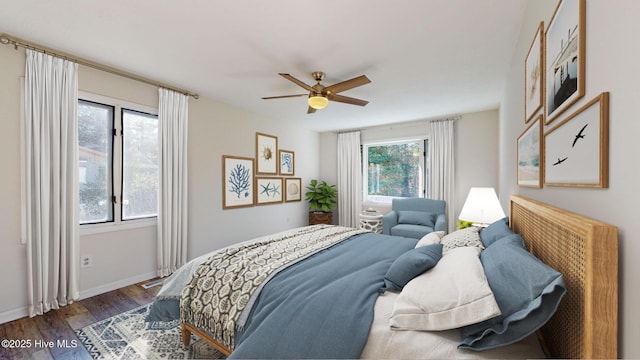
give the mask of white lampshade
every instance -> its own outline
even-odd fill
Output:
[[[327,106],[329,101],[328,98],[321,95],[313,95],[315,96],[311,96],[308,98],[308,102],[309,106],[315,109],[323,109]]]
[[[487,187],[479,188],[471,188],[470,190],[459,217],[460,220],[468,221],[482,225],[487,225],[505,217],[505,215],[494,189]]]

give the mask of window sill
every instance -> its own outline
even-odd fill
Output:
[[[79,235],[82,236],[89,235],[112,232],[121,231],[149,227],[153,227],[157,226],[157,218],[150,218],[135,220],[130,220],[122,222],[103,223],[97,224],[91,224],[81,225]]]
[[[392,202],[390,198],[389,200],[366,200],[362,202],[362,206],[364,207],[371,206],[375,207],[376,206],[391,206],[391,204]]]

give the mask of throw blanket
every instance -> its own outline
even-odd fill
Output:
[[[196,269],[191,279],[183,291],[180,304],[181,310],[181,321],[189,323],[209,332],[213,337],[233,351],[235,344],[234,337],[237,326],[241,330],[249,312],[243,315],[245,309],[250,309],[264,284],[279,271],[292,264],[364,231],[340,226],[317,225],[304,228],[294,232],[279,234],[265,240],[227,249],[213,255]]]

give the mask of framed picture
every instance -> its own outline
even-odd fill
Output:
[[[543,64],[543,55],[544,23],[540,22],[537,30],[525,60],[525,123],[530,121],[542,106],[543,102]]]
[[[290,202],[301,201],[302,197],[301,178],[285,178],[285,202]]]
[[[557,6],[546,31],[544,43],[545,47],[545,111],[546,119],[545,123],[549,123],[579,99],[585,95],[585,36],[586,0],[560,0]]]
[[[608,187],[608,180],[609,92],[604,92],[586,104],[581,108],[545,133],[544,139],[545,149],[544,163],[545,185],[558,186],[569,186],[603,188]]]
[[[269,135],[261,133],[256,133],[256,157],[257,165],[256,174],[269,174],[276,175],[278,172],[278,161],[277,157],[278,153],[278,140],[276,136]]]
[[[249,158],[223,155],[223,205],[223,209],[254,206],[254,188],[253,179],[254,159]]]
[[[280,175],[294,175],[295,171],[295,166],[294,162],[295,158],[293,151],[285,150],[279,150],[279,171]]]
[[[275,177],[256,177],[256,205],[260,205],[276,203],[281,203],[283,200],[282,190],[283,188],[283,178]]]
[[[543,140],[542,123],[543,116],[540,114],[527,128],[518,138],[517,143],[517,181],[519,186],[538,188],[542,188],[542,173],[541,168],[543,155],[542,138]]]

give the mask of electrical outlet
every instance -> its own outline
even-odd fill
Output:
[[[92,255],[82,255],[81,258],[81,268],[88,268],[93,266],[93,259]]]

